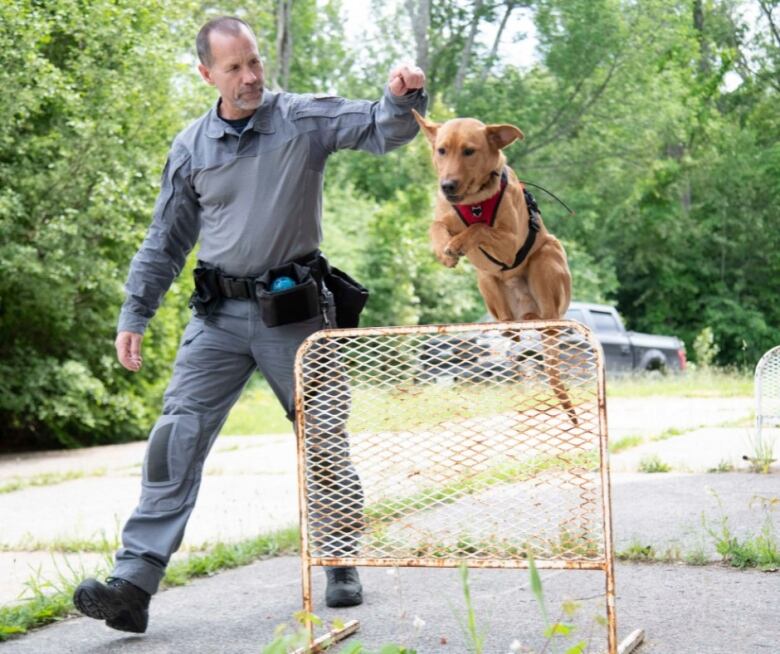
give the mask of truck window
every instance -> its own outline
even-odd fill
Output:
[[[595,311],[591,311],[594,323],[594,330],[597,332],[620,332],[621,330],[617,321],[612,313],[593,310]]]
[[[566,318],[576,321],[580,322],[582,324],[586,324],[585,318],[583,313],[581,309],[575,309],[569,309],[566,313]]]

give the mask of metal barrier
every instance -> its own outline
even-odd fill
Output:
[[[591,332],[579,323],[568,321],[425,326],[321,331],[307,339],[298,352],[295,370],[304,610],[312,612],[311,566],[394,566],[527,568],[532,556],[538,568],[600,570],[605,573],[608,652],[617,653],[614,579],[603,362],[600,349]]]
[[[780,346],[776,346],[765,353],[758,362],[755,370],[754,383],[756,398],[756,426],[757,438],[761,438],[762,427],[780,426]]]

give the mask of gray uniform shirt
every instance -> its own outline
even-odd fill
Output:
[[[358,149],[381,154],[406,143],[414,137],[419,129],[410,111],[411,107],[424,114],[428,99],[422,89],[398,98],[386,89],[380,101],[352,101],[337,97],[264,92],[263,101],[240,135],[217,116],[218,103],[175,138],[162,177],[162,186],[146,238],[132,261],[126,285],[126,298],[119,317],[118,331],[144,332],[168,288],[181,270],[190,251],[200,237],[200,259],[233,276],[251,276],[315,250],[321,244],[322,178],[327,156],[339,149]]]

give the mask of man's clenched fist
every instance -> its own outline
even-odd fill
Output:
[[[401,96],[411,91],[423,88],[425,83],[425,75],[421,68],[411,64],[403,64],[393,68],[390,73],[388,83],[391,93],[397,96]]]

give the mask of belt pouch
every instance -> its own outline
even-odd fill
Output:
[[[335,267],[329,266],[329,273],[325,278],[326,285],[333,295],[336,308],[336,321],[339,328],[353,328],[359,325],[359,317],[369,297],[368,290],[346,273]]]
[[[319,289],[316,281],[312,275],[310,268],[293,263],[289,263],[272,269],[263,274],[257,281],[255,291],[262,318],[266,326],[271,327],[307,320],[320,314]],[[291,277],[297,283],[294,287],[284,290],[274,292],[270,290],[273,280],[281,276]]]
[[[219,302],[220,298],[216,276],[217,273],[215,269],[203,266],[198,266],[193,271],[195,288],[189,300],[189,305],[199,317],[207,317],[213,312]]]

